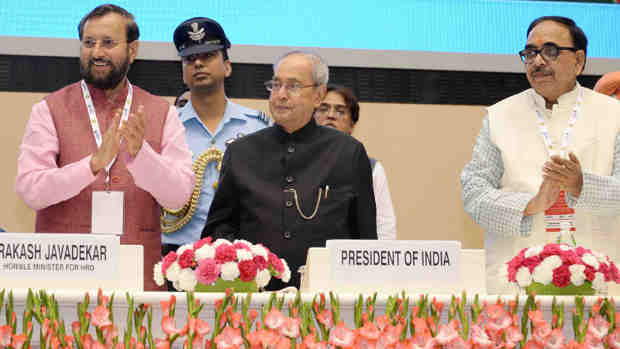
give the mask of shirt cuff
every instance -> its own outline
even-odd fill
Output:
[[[566,193],[566,201],[568,206],[572,208],[584,208],[593,207],[593,203],[596,203],[596,193],[593,191],[596,187],[596,179],[594,175],[587,173],[582,173],[582,179],[583,179],[581,191],[580,196],[577,198],[567,192]]]

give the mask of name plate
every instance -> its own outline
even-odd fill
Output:
[[[455,280],[460,280],[460,267],[459,262],[461,245],[459,241],[371,240],[328,240],[326,246],[329,250],[331,271],[330,276],[330,285],[343,283],[347,284],[366,285],[378,284],[400,286],[412,285],[418,282],[425,282],[429,285],[438,285],[455,282]]]
[[[0,271],[3,280],[11,279],[18,280],[78,280],[82,281],[93,280],[109,280],[118,279],[119,267],[118,269],[120,238],[114,235],[84,234],[2,233],[0,237]]]

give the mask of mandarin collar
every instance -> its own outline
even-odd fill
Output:
[[[281,126],[277,124],[274,125],[275,130],[278,138],[281,143],[288,141],[301,141],[312,138],[314,133],[318,128],[318,127],[313,116],[306,125],[290,134]]]
[[[571,91],[567,92],[562,95],[558,97],[557,103],[560,108],[564,109],[568,108],[572,108],[575,104],[577,99],[578,92],[582,86],[576,81],[575,87]],[[544,97],[539,94],[533,88],[531,89],[535,104],[536,107],[542,110],[546,110],[546,103]]]
[[[125,99],[127,95],[128,89],[127,79],[126,78],[122,80],[121,84],[123,84],[122,88],[117,91],[112,97],[112,99],[108,99],[105,94],[106,90],[98,88],[93,85],[89,83],[86,84],[88,88],[90,94],[93,101],[98,102],[110,103],[115,104],[124,103]]]

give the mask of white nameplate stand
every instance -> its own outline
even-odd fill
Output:
[[[301,282],[301,292],[332,291],[350,293],[365,293],[380,292],[393,294],[402,291],[412,293],[455,294],[465,290],[470,294],[476,293],[485,294],[484,250],[461,250],[459,241],[418,241],[396,240],[328,240],[326,248],[309,248],[306,267]]]
[[[32,233],[0,233],[0,283],[0,287],[23,288],[41,288],[52,289],[89,290],[93,289],[143,291],[143,245],[120,245],[120,236],[99,234],[54,234]]]

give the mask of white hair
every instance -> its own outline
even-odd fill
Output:
[[[281,61],[287,57],[295,55],[301,55],[305,57],[311,61],[312,65],[312,78],[314,83],[318,86],[327,85],[329,76],[329,70],[328,66],[326,62],[322,57],[315,53],[311,51],[303,50],[294,50],[286,53],[279,57],[273,66],[274,73],[277,69],[277,68]]]

